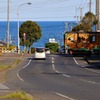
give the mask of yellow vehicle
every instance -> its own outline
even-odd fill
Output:
[[[93,52],[90,51],[96,51],[93,49],[98,49],[97,52],[98,50],[98,54],[100,54],[99,50],[100,46],[100,32],[85,32],[87,33],[83,32],[76,32],[78,33],[74,32],[66,32],[64,35],[64,42],[65,50],[68,50],[69,54],[78,55],[78,54],[89,55]]]

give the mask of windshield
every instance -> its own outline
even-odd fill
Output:
[[[36,52],[44,52],[44,49],[42,48],[36,48]]]

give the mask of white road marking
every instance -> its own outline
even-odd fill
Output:
[[[57,70],[56,70],[54,62],[54,58],[52,56],[52,66],[53,70],[57,73],[61,73]],[[70,76],[65,74],[61,74],[64,76],[69,78]]]
[[[96,82],[86,80],[80,79],[82,81],[90,83],[95,84]]]
[[[25,81],[19,76],[19,72],[20,70],[17,71],[17,77],[20,79],[18,80]]]
[[[87,70],[92,71],[90,72],[100,73],[100,72],[97,72],[91,69],[86,68],[84,67],[87,67],[82,65],[81,67],[86,69]],[[86,80],[82,79],[79,80],[90,83],[95,84],[96,82]],[[73,56],[73,58],[74,60],[77,65],[79,65],[79,64]]]
[[[55,70],[56,73],[61,73],[57,70]]]
[[[73,56],[74,61],[78,66],[79,64]]]
[[[54,64],[54,61],[52,61],[52,64]]]
[[[82,65],[81,67],[84,68],[86,67]]]
[[[10,89],[8,87],[1,83],[0,84],[0,89]]]
[[[53,70],[55,70],[55,68],[54,64],[52,64]]]
[[[52,63],[52,67],[55,67],[54,63],[53,65]]]
[[[100,73],[100,72],[98,72],[94,70],[87,68],[84,69],[88,70],[92,72],[99,73]]]
[[[88,66],[83,66],[83,65],[81,66],[74,57],[73,58],[74,60],[77,65],[79,65],[83,68],[84,68],[89,71],[97,73],[100,73],[100,72],[98,72],[94,70],[87,68],[86,67]]]
[[[65,74],[61,74],[64,76],[69,78],[70,76]]]
[[[17,71],[17,77],[20,79],[18,80],[24,81],[19,75],[19,71],[20,71],[25,68],[30,64],[32,60],[28,60],[30,61],[26,64],[28,65],[26,65],[22,68],[18,70]]]
[[[52,59],[53,60],[54,60],[53,56]]]
[[[53,93],[61,97],[65,98],[69,100],[76,100],[72,98],[70,98],[70,97],[57,92],[55,92]]]

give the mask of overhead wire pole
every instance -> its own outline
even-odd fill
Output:
[[[82,20],[82,12],[83,8],[81,6],[80,8],[80,23]]]
[[[78,20],[79,16],[77,14],[77,10],[78,8],[76,6],[75,11],[75,17],[74,17],[76,20],[77,25],[78,24]]]
[[[92,0],[90,0],[89,7],[89,12],[91,12],[92,2]]]
[[[96,0],[96,15],[98,22],[98,24],[96,26],[96,31],[100,30],[100,6],[99,8],[100,4],[100,1],[98,0]]]
[[[10,36],[10,31],[9,33],[10,29],[10,23],[9,19],[10,11],[10,0],[8,0],[8,4],[6,5],[8,5],[7,9],[8,7],[7,14],[7,49],[9,49],[9,48],[10,38],[9,40]]]

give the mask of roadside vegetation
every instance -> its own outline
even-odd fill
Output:
[[[0,63],[0,71],[5,70],[7,69],[17,67],[15,66],[19,64],[21,60],[23,55],[21,55],[19,59],[18,58],[15,62],[11,62],[13,63],[7,65],[5,64]]]
[[[47,43],[46,42],[45,47],[50,49],[50,52],[54,54],[58,53],[59,49],[59,44],[57,43]]]
[[[11,65],[8,65],[0,64],[0,71],[10,68],[11,68]]]
[[[3,96],[0,96],[0,99],[9,100],[35,100],[37,99],[33,99],[33,97],[25,92],[21,91],[17,91],[13,92]]]
[[[82,19],[80,23],[81,24],[79,24],[74,27],[73,27],[72,31],[77,32],[81,30],[85,31],[86,32],[91,32],[93,30],[93,26],[95,26],[98,22],[97,17],[96,19],[96,15],[92,14],[94,13],[89,12],[88,11]]]
[[[41,38],[42,34],[41,33],[42,31],[40,27],[36,22],[31,21],[27,21],[23,23],[22,23],[19,29],[20,43],[20,45],[24,47],[26,50],[27,52],[27,49],[31,50],[31,46],[32,46],[34,42],[36,42]],[[31,51],[30,50],[30,52],[31,52]]]

